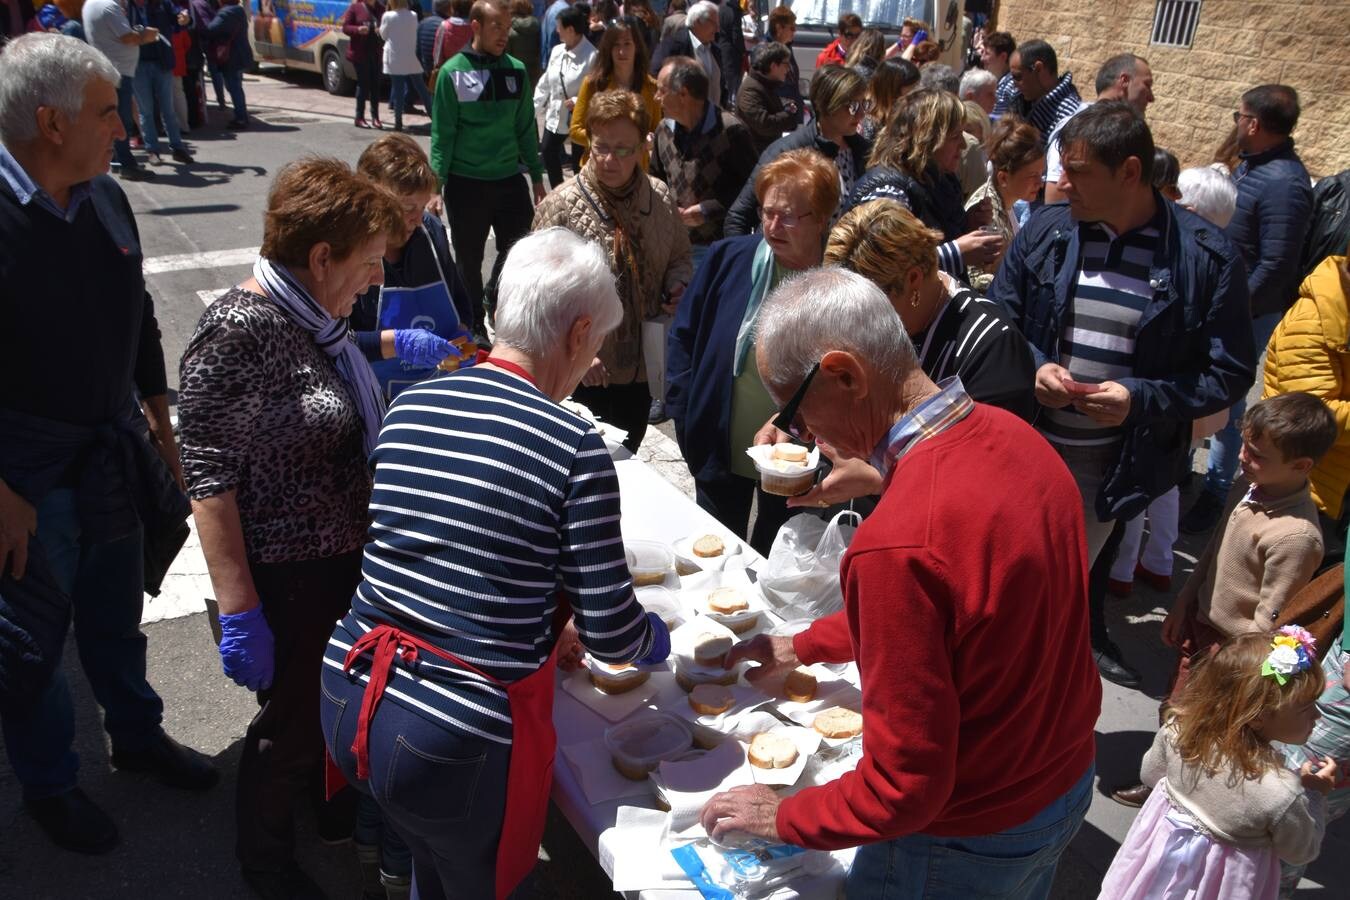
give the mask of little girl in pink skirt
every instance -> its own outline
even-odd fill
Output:
[[[1142,783],[1155,788],[1138,815],[1103,881],[1100,898],[1123,900],[1182,897],[1192,900],[1239,900],[1278,897],[1281,859],[1295,865],[1317,858],[1325,825],[1326,796],[1336,783],[1336,762],[1305,763],[1299,773],[1286,769],[1271,742],[1305,744],[1317,719],[1315,703],[1324,686],[1312,637],[1304,629],[1288,625],[1273,634],[1254,633],[1233,637],[1196,667],[1142,763]]]

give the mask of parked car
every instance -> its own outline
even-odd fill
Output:
[[[283,65],[288,68],[321,74],[324,87],[332,94],[351,95],[355,87],[355,69],[346,57],[348,39],[342,32],[341,22],[351,0],[248,0],[251,21],[250,38],[256,61]]]

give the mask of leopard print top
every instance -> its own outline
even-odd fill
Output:
[[[372,480],[363,451],[361,418],[332,360],[270,300],[236,287],[212,304],[202,317],[181,361],[179,402],[180,452],[190,497],[200,500],[235,490],[249,562],[270,563],[326,558],[362,547],[365,540]]]

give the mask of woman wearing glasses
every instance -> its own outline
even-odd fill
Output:
[[[744,451],[752,445],[773,442],[774,429],[766,424],[777,410],[758,375],[753,340],[758,311],[769,291],[794,273],[820,266],[830,218],[839,200],[839,176],[833,162],[812,149],[797,149],[784,153],[760,169],[753,183],[756,199],[763,212],[763,233],[726,239],[713,244],[685,294],[673,322],[667,352],[667,412],[673,417],[680,448],[694,478],[698,504],[739,535],[747,533],[752,499],[757,497],[758,513],[749,541],[758,552],[767,554],[780,526],[788,516],[785,499],[757,490],[758,472]]]
[[[802,148],[813,149],[834,162],[837,172],[841,198],[848,197],[856,180],[863,175],[872,144],[858,134],[866,107],[867,83],[857,71],[838,65],[829,65],[817,70],[810,85],[810,102],[816,118],[773,143],[761,154],[758,165],[727,214],[724,231],[726,237],[752,234],[760,224],[759,207],[755,186],[758,172],[783,153]],[[837,219],[838,207],[829,211],[828,220]]]
[[[560,225],[604,247],[624,310],[622,323],[609,333],[573,396],[603,420],[628,433],[623,446],[635,453],[645,433],[651,402],[641,336],[643,322],[674,312],[691,274],[690,240],[669,188],[639,169],[640,153],[649,125],[640,97],[627,90],[610,90],[595,95],[589,102],[584,126],[591,155],[580,172],[551,193],[537,207],[533,225],[534,230]]]

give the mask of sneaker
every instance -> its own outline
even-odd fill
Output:
[[[147,747],[131,751],[113,746],[112,765],[120,771],[139,772],[149,774],[167,786],[188,790],[205,790],[215,786],[220,775],[205,756],[179,743],[161,730]]]
[[[110,818],[88,798],[79,787],[51,797],[24,801],[24,807],[51,841],[63,849],[91,855],[106,853],[116,847],[120,840],[117,828]]]
[[[1202,491],[1195,503],[1181,519],[1179,525],[1179,531],[1188,534],[1201,534],[1211,531],[1217,523],[1223,511],[1224,501],[1208,491]]]
[[[185,148],[177,148],[172,151],[172,159],[175,161],[184,165],[189,165],[195,162],[194,158]]]
[[[664,403],[659,399],[653,399],[650,406],[647,421],[649,425],[656,425],[666,421],[670,418],[666,413]]]
[[[154,165],[162,165],[164,161],[162,156],[159,152],[151,151],[147,153],[148,163]]]

